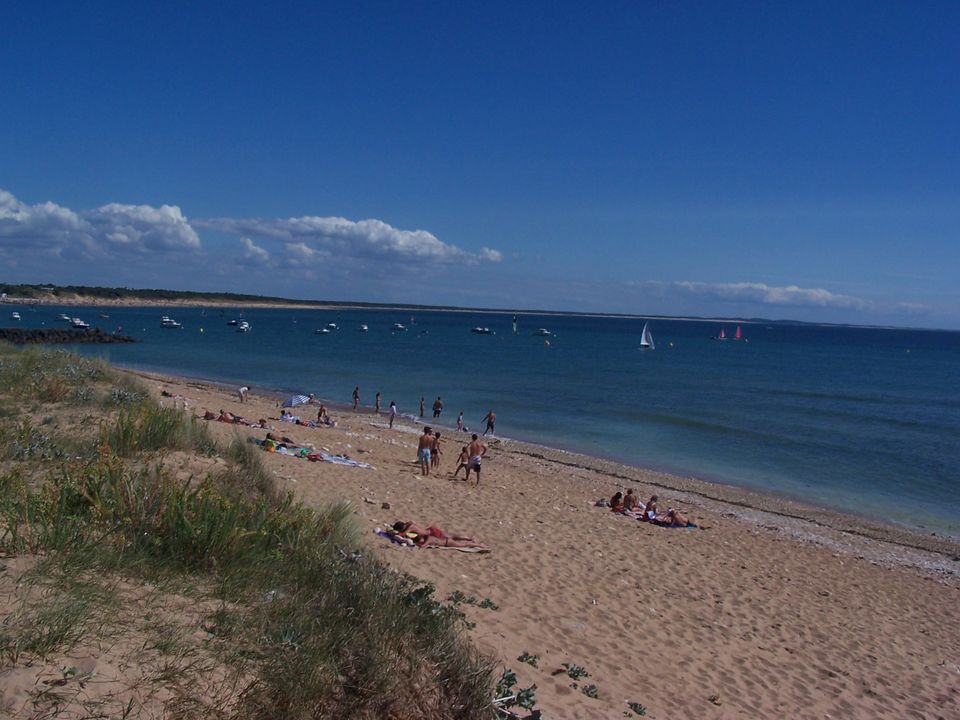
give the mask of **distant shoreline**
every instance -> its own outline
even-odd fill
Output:
[[[238,300],[184,298],[159,299],[137,298],[98,298],[85,296],[65,297],[43,297],[39,298],[6,296],[0,300],[3,304],[20,306],[111,307],[184,307],[293,309],[327,311],[332,310],[370,310],[409,313],[427,312],[460,313],[530,317],[572,317],[687,322],[692,322],[809,327],[827,327],[936,332],[960,332],[952,329],[801,321],[779,319],[691,316],[589,312],[561,310],[545,310],[478,308],[451,306],[438,306],[338,301],[306,301],[271,299],[242,301]]]

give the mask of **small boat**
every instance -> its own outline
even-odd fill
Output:
[[[728,339],[726,335],[724,327],[723,329],[722,327],[718,335],[714,338],[715,340],[724,341]]]
[[[168,316],[164,315],[161,319],[160,323],[161,327],[166,328],[178,329],[182,328],[182,324]]]
[[[640,344],[640,348],[644,350],[653,350],[655,347],[653,339],[649,329],[649,323],[645,323],[642,333]]]
[[[243,320],[238,322],[237,328],[237,332],[242,333],[249,332],[252,328],[250,324],[247,321]]]
[[[514,314],[512,320],[512,331],[514,335],[518,335],[518,323],[517,316],[518,315]]]
[[[333,322],[329,322],[326,327],[330,329],[331,330],[336,330],[338,329],[338,325]]]
[[[21,316],[19,312],[15,311],[12,311],[10,317],[13,320],[21,321]]]
[[[72,322],[73,318],[72,317],[64,313],[60,313],[62,314],[59,314],[58,319],[68,322]]]
[[[324,335],[330,334],[330,329],[326,327],[322,327],[324,328],[319,328],[315,330],[315,334]]]
[[[545,328],[540,328],[532,334],[538,336],[543,336],[545,337],[552,336],[552,332]]]
[[[81,319],[76,317],[71,319],[71,326],[76,329],[89,329],[90,325]]]
[[[405,326],[398,322],[395,322],[392,327],[393,332],[394,331],[406,331],[407,329]]]
[[[361,324],[359,327],[359,331],[362,332],[368,332],[369,328],[367,324]]]
[[[496,333],[487,327],[478,327],[471,328],[471,332],[475,334],[488,335],[492,335]]]
[[[99,315],[100,318],[104,318],[105,319],[110,317],[110,315],[108,313],[104,312],[100,312]]]
[[[230,319],[232,320],[227,321],[227,325],[230,326],[238,326],[239,322],[235,319]]]
[[[734,340],[737,341],[741,341],[744,339],[742,335],[741,328],[742,327],[738,325],[736,328],[734,336]]]

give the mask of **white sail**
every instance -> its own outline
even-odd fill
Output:
[[[645,323],[642,333],[640,344],[641,349],[648,349],[652,350],[656,348],[655,347],[653,339],[649,329],[648,323]]]

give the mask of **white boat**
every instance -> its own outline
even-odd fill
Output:
[[[331,330],[338,330],[338,326],[335,322],[331,322],[327,324],[327,328]]]
[[[359,331],[362,332],[368,332],[369,328],[367,324],[361,324],[359,327]]]
[[[322,328],[320,328],[316,330],[315,329],[315,334],[319,334],[324,335],[330,334],[330,329],[326,327]]]
[[[406,331],[407,329],[405,326],[398,322],[395,322],[391,328],[395,331]]]
[[[227,321],[227,325],[230,326],[238,326],[239,322],[235,319],[230,319],[232,320]]]
[[[247,321],[243,320],[238,322],[237,328],[237,332],[241,333],[245,333],[251,331],[252,327]]]
[[[13,320],[21,321],[21,316],[19,312],[15,311],[12,311],[10,317]]]
[[[487,327],[475,327],[471,329],[471,332],[475,334],[489,335],[496,334]]]
[[[71,318],[71,327],[78,329],[89,329],[90,325],[79,318]]]
[[[655,347],[653,339],[649,329],[649,323],[645,323],[642,333],[640,344],[640,348],[646,350],[653,350]]]
[[[536,336],[552,336],[552,332],[545,328],[540,328],[532,334]]]
[[[182,328],[182,324],[168,316],[162,316],[160,321],[161,327],[168,328],[178,329]]]
[[[60,315],[59,313],[58,319],[68,322],[72,322],[73,318],[65,313],[61,313]]]

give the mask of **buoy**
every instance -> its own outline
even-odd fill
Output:
[[[199,330],[201,334],[202,333],[204,332],[204,328],[201,327]]]

